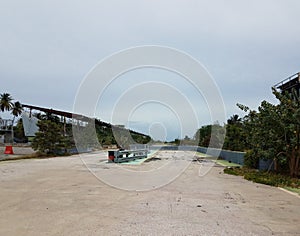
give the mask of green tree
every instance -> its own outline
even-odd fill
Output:
[[[38,123],[39,130],[33,140],[32,144],[32,148],[46,154],[59,154],[66,151],[67,148],[69,143],[67,138],[63,136],[63,129],[62,125],[49,120],[40,120]]]
[[[199,140],[199,146],[201,146],[208,147],[208,146],[216,148],[222,148],[223,142],[223,138],[225,134],[225,128],[218,124],[212,124],[214,125],[210,125],[202,126],[200,129],[199,128],[194,136],[195,141],[196,140]]]
[[[9,93],[4,93],[0,94],[0,109],[2,112],[7,111],[11,111],[11,113],[13,116],[11,131],[11,141],[13,144],[14,136],[14,126],[15,118],[19,116],[22,112],[22,106],[20,102],[19,101],[12,103],[13,99]]]
[[[247,158],[252,159],[252,163],[256,162],[254,160],[259,158],[268,159],[273,159],[274,163],[274,169],[277,171],[284,171],[285,166],[288,169],[291,176],[299,176],[300,156],[300,109],[300,99],[298,93],[296,92],[281,94],[273,88],[273,93],[280,102],[277,106],[265,101],[262,102],[257,111],[251,110],[246,106],[238,104],[241,109],[249,113],[244,117],[243,122],[244,126],[243,131],[246,136],[246,142],[252,152],[247,154]]]
[[[213,126],[209,125],[205,125],[207,126],[203,126],[199,129],[197,131],[195,135],[195,139],[199,139],[199,146],[201,146],[208,147],[211,136],[211,127]]]
[[[278,109],[278,106],[273,105],[265,101],[263,101],[259,107],[258,112],[254,110],[250,110],[248,107],[237,104],[241,109],[248,113],[243,119],[243,130],[242,132],[245,138],[246,145],[249,149],[245,158],[245,165],[251,167],[258,168],[258,159],[274,159],[275,163],[275,170],[278,171],[277,160],[275,157],[278,156],[279,158],[282,148],[282,131],[281,133],[282,126],[280,118],[277,113]]]
[[[18,100],[16,103],[15,101],[12,105],[11,109],[11,113],[14,117],[13,119],[13,123],[14,125],[15,118],[19,116],[20,115],[21,115],[23,109],[21,104]]]
[[[287,159],[287,163],[288,163],[291,176],[295,177],[300,175],[300,97],[298,92],[294,89],[289,93],[282,94],[273,89],[273,93],[274,93],[277,99],[279,99],[280,103],[278,106],[278,113],[281,119],[279,124],[284,129],[280,131],[284,141],[282,144],[282,151],[279,155],[285,155]]]
[[[174,139],[173,143],[178,146],[179,146],[181,141],[179,141],[181,140],[177,138],[175,139]]]
[[[245,136],[243,132],[243,124],[241,118],[237,115],[233,115],[227,120],[226,129],[226,135],[224,145],[224,149],[235,151],[243,151],[246,149],[245,140]]]
[[[22,119],[19,119],[16,126],[14,128],[14,136],[21,142],[27,142],[27,137],[25,136],[23,124]]]
[[[1,94],[0,95],[0,109],[2,112],[6,111],[10,111],[13,105],[12,100],[13,100],[10,94],[8,93],[3,93]]]
[[[57,124],[61,122],[60,121],[59,117],[50,112],[45,112],[45,114],[41,115],[40,118],[44,120],[47,120],[57,123]]]

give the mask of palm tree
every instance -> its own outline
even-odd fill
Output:
[[[0,109],[2,112],[11,110],[13,105],[12,100],[13,100],[10,94],[8,93],[2,93],[4,94],[0,94]]]
[[[1,94],[0,95],[0,110],[3,112],[7,111],[11,111],[11,114],[14,116],[12,122],[11,129],[12,143],[13,141],[13,129],[15,118],[21,114],[22,112],[22,106],[20,102],[17,102],[19,101],[12,103],[13,99],[9,93],[3,93]]]
[[[15,118],[19,116],[22,112],[23,109],[21,103],[18,101],[12,104],[11,113],[14,117],[13,120],[13,125],[14,123]]]
[[[237,124],[241,122],[241,118],[239,118],[239,115],[235,114],[236,115],[232,115],[227,121],[228,124]]]
[[[12,143],[14,140],[14,133],[13,129],[15,118],[19,116],[22,112],[23,109],[21,104],[18,100],[17,102],[15,102],[12,104],[11,113],[14,117],[13,116],[11,136],[12,136]]]

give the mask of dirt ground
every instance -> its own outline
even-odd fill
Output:
[[[16,157],[18,157],[24,155],[28,155],[34,153],[34,150],[29,146],[18,146],[14,145],[12,149],[14,154],[12,156],[11,154],[9,155],[4,154],[6,147],[3,145],[1,145],[0,148],[0,160],[3,159],[12,159]]]
[[[142,192],[121,190],[105,184],[92,174],[78,156],[44,159],[36,159],[0,162],[0,235],[40,235],[176,235],[300,235],[300,198],[285,192],[277,188],[249,182],[240,177],[223,174],[223,167],[215,166],[204,176],[198,176],[199,165],[205,165],[205,163],[192,162],[186,170],[179,177],[169,184],[158,189]],[[95,162],[94,169],[98,168],[97,164],[106,160],[107,152],[100,152],[91,154],[85,154],[82,158]],[[136,168],[146,169],[150,165],[158,165],[162,158],[158,158],[155,162],[147,162]],[[160,157],[173,157],[174,151],[159,153]],[[106,168],[97,171],[110,172],[115,164],[111,164]],[[182,156],[189,158],[190,153],[184,152]],[[132,179],[133,183],[138,182],[138,179]]]

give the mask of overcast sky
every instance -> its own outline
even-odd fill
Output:
[[[73,110],[74,99],[80,84],[86,75],[99,61],[115,52],[131,47],[145,45],[162,45],[178,49],[189,54],[203,64],[215,81],[219,88],[224,101],[227,118],[236,113],[242,114],[236,106],[237,101],[256,109],[262,100],[276,102],[271,92],[271,86],[291,75],[300,71],[300,0],[258,0],[248,1],[238,0],[208,1],[194,0],[108,1],[95,0],[79,1],[72,0],[68,1],[57,0],[45,1],[0,0],[0,64],[1,92],[7,92],[22,103],[69,111]],[[165,107],[148,104],[132,112],[126,124],[139,131],[148,132],[152,129],[157,138],[165,136],[169,139],[193,134],[193,126],[185,133],[180,133],[180,125],[175,113]],[[119,83],[112,84],[110,90],[99,104],[95,115],[102,120],[111,121],[110,113],[116,99],[123,93],[120,89],[123,79],[119,77]],[[137,73],[128,73],[125,77],[139,78],[140,83],[144,79],[167,82],[178,75],[167,72],[158,73],[154,70],[145,70]],[[205,98],[198,98],[199,106],[195,107],[200,125],[212,122],[207,115],[208,108],[205,104]],[[170,82],[173,86],[183,89],[188,95],[188,87],[184,87],[182,82]],[[153,127],[162,122],[158,133],[164,130],[164,134],[155,134]],[[123,87],[133,86],[136,82],[133,78],[131,82],[125,83]],[[190,100],[197,104],[192,94]]]

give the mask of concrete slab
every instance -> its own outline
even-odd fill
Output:
[[[60,157],[50,159],[9,161],[0,163],[0,235],[28,235],[32,236],[39,235],[176,235],[300,235],[300,199],[277,188],[249,182],[240,177],[223,174],[223,167],[214,166],[206,176],[198,177],[199,162],[192,162],[186,171],[171,183],[159,189],[145,192],[124,191],[108,186],[95,177],[86,167],[78,156]],[[110,171],[111,166],[97,166],[108,157],[106,151],[82,156],[96,169],[101,167],[105,171]],[[127,167],[145,170],[155,168],[164,162],[164,158],[171,158],[175,154],[171,152],[158,152],[160,160]],[[183,156],[190,160],[189,153],[185,152]]]

